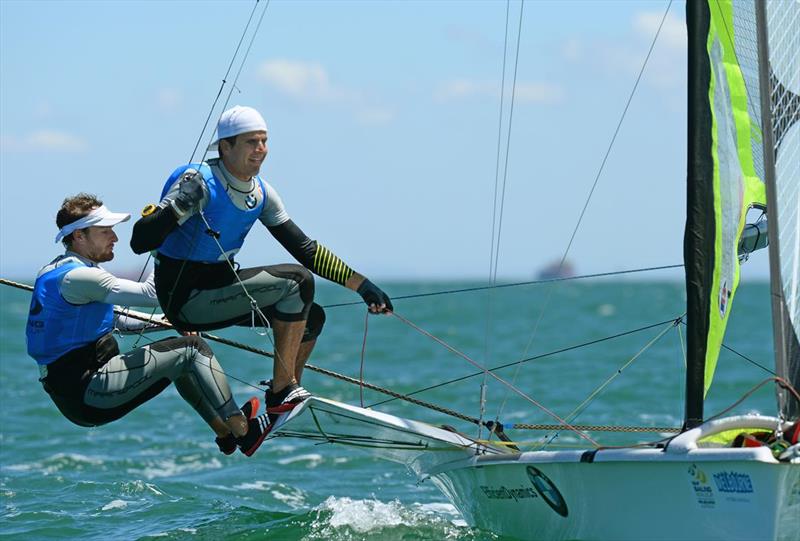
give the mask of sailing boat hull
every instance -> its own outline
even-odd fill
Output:
[[[800,540],[800,465],[776,462],[765,447],[765,452],[747,449],[717,451],[697,450],[677,459],[657,450],[614,452],[613,456],[604,457],[599,452],[594,462],[580,462],[580,453],[525,453],[514,459],[473,460],[471,464],[433,474],[433,481],[447,496],[470,524],[493,532],[528,540],[725,540]]]
[[[418,421],[411,420],[318,397],[311,397],[282,418],[268,437],[297,437],[354,447],[376,457],[406,465],[421,481],[430,480],[448,497],[470,525],[505,536],[528,540],[721,540],[763,540],[800,541],[800,457],[791,462],[778,462],[768,447],[742,448],[702,447],[701,441],[727,430],[776,428],[780,423],[779,419],[751,415],[728,418],[706,423],[673,439],[667,448],[634,448],[576,451],[540,451],[519,453]]]

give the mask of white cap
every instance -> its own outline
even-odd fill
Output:
[[[126,221],[130,219],[130,214],[120,213],[112,213],[106,206],[102,205],[94,209],[87,215],[61,228],[55,240],[56,243],[77,230],[83,229],[94,226],[113,226]]]
[[[217,124],[217,138],[209,145],[208,150],[217,150],[219,140],[245,133],[257,131],[267,131],[267,126],[265,121],[259,112],[253,108],[245,106],[237,105],[223,112]]]

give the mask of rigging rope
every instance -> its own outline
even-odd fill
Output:
[[[661,339],[670,329],[679,328],[679,324],[685,316],[684,314],[672,322],[670,327],[665,328],[652,339],[644,346],[629,360],[619,368],[590,394],[587,398],[572,410],[565,418],[569,420],[573,420],[586,410],[596,397],[600,393],[628,367],[646,351]],[[541,443],[539,449],[544,449],[560,436],[558,431],[546,441]]]
[[[626,104],[596,175],[593,183],[559,264],[559,271],[562,269],[584,217],[615,142],[621,127],[638,86],[671,7],[672,0],[670,0],[666,8],[633,87],[630,93]],[[547,297],[542,306],[528,342],[523,352],[523,356],[526,355],[538,330],[540,323],[549,304],[553,288],[551,286]],[[507,393],[497,411],[496,419],[501,416],[507,400]],[[516,381],[518,375],[516,372],[511,381]]]
[[[569,281],[593,278],[613,276],[679,268],[684,268],[683,264],[668,265],[642,268],[608,272],[583,275],[571,277],[563,277],[495,285],[481,286],[440,291],[417,294],[412,294],[400,296],[393,296],[392,300],[398,300],[428,297],[433,296],[498,289],[521,286],[545,284],[556,282]],[[364,301],[354,301],[352,302],[329,304],[323,306],[323,308],[334,308],[348,306],[361,305]]]
[[[435,336],[422,329],[409,320],[401,316],[395,312],[391,312],[392,315],[418,332],[430,338],[452,352],[459,356],[491,377],[540,409],[545,413],[554,419],[563,424],[565,428],[575,432],[579,436],[596,446],[599,444],[587,435],[573,428],[570,424],[555,413],[504,379],[498,376],[481,365],[462,352]]]
[[[226,84],[229,75],[235,63],[240,50],[255,15],[260,0],[256,0],[224,76],[219,89],[206,118],[188,163],[192,163],[217,104]],[[228,94],[222,108],[225,110],[238,80],[270,3],[270,0],[266,0],[265,5],[240,64],[239,68],[231,85],[231,89]],[[172,302],[173,295],[182,277],[188,260],[184,260],[178,272],[175,282],[168,296],[168,309]],[[197,225],[191,239],[190,252],[192,252],[199,232]],[[152,256],[151,252],[146,260],[139,277],[140,281]],[[201,209],[199,213],[206,225],[209,231],[212,231]],[[204,162],[208,151],[208,144],[204,150],[200,161]],[[141,332],[134,346],[135,348],[142,337]],[[150,315],[151,321],[155,313],[154,308]]]
[[[215,108],[227,82],[228,77],[234,64],[258,6],[259,0],[256,0],[247,22],[225,74],[222,79],[220,87],[209,111],[195,145],[189,160],[187,163],[192,163],[205,133]],[[268,0],[263,11],[266,12],[270,0]],[[234,87],[238,78],[238,74],[232,86]],[[229,93],[228,99],[231,97]],[[257,33],[258,29],[254,32]]]
[[[496,285],[496,266],[495,247],[497,223],[497,206],[502,140],[503,115],[504,107],[506,62],[507,58],[510,8],[510,0],[506,1],[506,10],[503,58],[501,74],[500,99],[498,118],[498,127],[496,149],[496,158],[492,213],[492,228],[490,248],[488,284],[491,289]],[[491,346],[490,342],[493,301],[492,290],[488,288],[485,333],[485,350],[484,357],[487,363],[491,357]],[[483,419],[485,410],[485,389],[487,381],[485,375],[481,387],[481,394],[479,407],[481,420]],[[479,426],[478,438],[482,437]],[[506,144],[506,154],[508,151],[508,144]]]
[[[496,371],[505,368],[555,355],[588,346],[629,335],[673,322],[674,318],[669,319],[635,329],[626,331],[610,336],[555,350],[524,359],[507,363],[490,368],[489,371]],[[483,374],[483,370],[420,389],[405,395],[410,396],[431,390],[474,377]],[[367,407],[375,407],[392,401],[395,399],[389,399],[371,404]]]

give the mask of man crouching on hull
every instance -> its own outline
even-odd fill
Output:
[[[303,369],[325,321],[323,309],[314,302],[314,273],[359,293],[372,313],[381,313],[393,310],[389,297],[365,277],[354,271],[322,244],[309,238],[290,218],[276,190],[258,175],[267,154],[267,126],[261,115],[253,108],[236,106],[222,113],[217,128],[217,140],[211,146],[219,152],[220,158],[201,163],[181,166],[170,175],[163,187],[159,206],[148,206],[134,228],[130,246],[137,254],[156,249],[155,287],[164,312],[174,325],[183,330],[209,330],[235,325],[269,325],[273,328],[275,353],[273,376],[266,394],[267,410],[273,420],[311,395],[299,385]],[[269,232],[300,264],[282,264],[244,269],[236,268],[233,259],[251,228],[258,219]]]
[[[252,455],[262,442],[267,432],[267,415],[256,416],[260,401],[254,396],[240,409],[234,401],[226,377],[209,346],[198,336],[172,337],[122,354],[111,331],[136,332],[158,328],[133,318],[115,316],[114,305],[150,307],[158,306],[152,273],[144,283],[117,278],[98,265],[114,258],[113,248],[118,239],[112,227],[129,219],[130,215],[110,212],[94,195],[82,194],[64,200],[55,221],[60,230],[56,239],[64,244],[66,251],[40,270],[35,283],[26,330],[27,351],[39,365],[43,387],[64,416],[79,426],[98,426],[117,420],[158,394],[173,382],[181,395],[209,425],[216,435],[216,442],[223,453],[232,454],[238,446],[246,456]]]

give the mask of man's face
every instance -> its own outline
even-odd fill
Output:
[[[224,145],[223,154],[223,163],[228,171],[240,180],[246,181],[259,173],[260,168],[268,153],[267,142],[267,133],[263,131],[255,131],[237,135],[236,144],[231,146],[225,141],[221,141],[219,145]]]
[[[71,249],[75,252],[95,262],[99,263],[112,260],[114,256],[113,248],[118,239],[111,226],[93,226],[88,228],[75,232]]]

